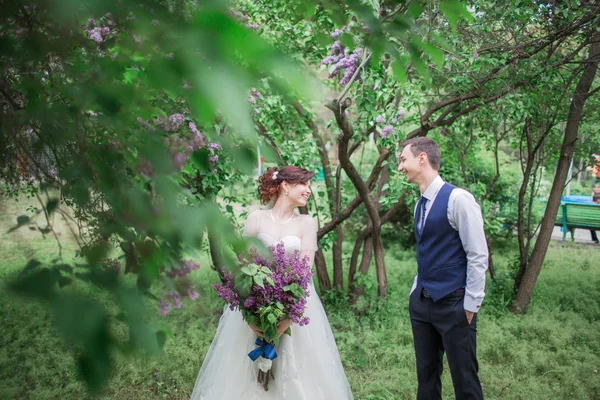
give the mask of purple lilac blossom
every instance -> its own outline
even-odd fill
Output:
[[[385,123],[385,120],[383,116],[379,115],[375,118],[375,122],[378,123]]]
[[[190,287],[189,289],[188,287],[187,295],[191,300],[195,300],[199,298],[200,295],[198,291],[192,287]]]
[[[157,123],[164,131],[169,132],[175,132],[183,123],[185,118],[183,114],[178,113],[170,115],[167,119],[158,119]]]
[[[98,44],[102,43],[104,40],[102,36],[100,28],[96,27],[89,31],[88,32],[88,37],[93,40]]]
[[[347,31],[347,27],[345,26],[344,26],[340,29],[336,29],[331,33],[331,37],[336,38],[340,36]]]
[[[179,293],[175,291],[168,292],[168,296],[170,303],[173,308],[178,309],[182,308],[183,305],[181,297]]]
[[[338,40],[333,43],[330,50],[331,50],[331,53],[335,55],[344,53],[344,46],[343,46],[341,41]]]
[[[154,176],[154,170],[152,164],[148,161],[143,160],[139,162],[136,168],[136,171],[151,180]]]
[[[198,270],[200,266],[197,262],[190,260],[181,260],[178,267],[174,267],[169,271],[167,271],[167,275],[171,278],[179,277],[183,277],[187,275],[194,270]]]
[[[389,138],[388,137],[394,133],[393,127],[391,125],[387,125],[382,129],[381,136],[385,139]]]
[[[183,168],[187,162],[188,156],[184,153],[180,151],[176,151],[173,157],[173,161],[177,170],[179,170],[183,169]]]
[[[216,283],[213,287],[217,293],[217,296],[222,298],[229,304],[229,308],[233,311],[240,305],[240,301],[237,294],[234,290],[234,280],[232,275],[225,271],[223,271],[223,283]]]
[[[168,303],[166,299],[162,299],[158,304],[157,309],[158,307],[158,313],[163,316],[165,316],[171,311],[171,307],[169,303]]]
[[[195,124],[196,123],[190,122],[188,125],[191,132],[191,138],[194,149],[197,149],[204,146],[205,144],[205,138],[203,134],[198,130]]]
[[[209,149],[212,150],[217,151],[221,149],[221,146],[217,143],[209,143],[205,146]]]
[[[400,120],[403,120],[405,118],[406,114],[406,110],[404,108],[400,108],[397,113]]]

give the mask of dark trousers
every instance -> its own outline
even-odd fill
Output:
[[[443,368],[443,354],[446,353],[454,388],[456,399],[483,399],[482,389],[478,376],[478,364],[476,356],[476,332],[477,314],[475,314],[471,323],[469,324],[463,307],[464,291],[449,295],[435,303],[416,290],[410,295],[409,309],[413,333],[416,358],[418,385],[417,400],[434,400],[441,399],[441,375]]]
[[[591,236],[591,240],[597,243],[599,242],[597,234],[595,230],[590,230]]]

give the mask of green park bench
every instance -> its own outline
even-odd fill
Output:
[[[574,202],[566,200],[561,200],[561,204],[557,216],[555,223],[555,226],[562,226],[563,237],[562,240],[564,241],[568,231],[570,231],[572,240],[574,240],[574,228],[581,228],[595,230],[600,230],[600,204],[578,202]]]

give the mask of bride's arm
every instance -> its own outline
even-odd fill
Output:
[[[307,215],[303,217],[305,221],[303,225],[303,232],[302,243],[300,253],[301,258],[307,257],[309,261],[309,265],[312,266],[314,261],[315,253],[318,248],[317,245],[317,224],[315,220],[311,217]]]
[[[247,217],[245,222],[242,237],[255,237],[258,235],[259,219],[258,212],[253,210]]]

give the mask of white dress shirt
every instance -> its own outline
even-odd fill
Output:
[[[467,257],[467,271],[464,304],[464,310],[478,312],[485,296],[485,289],[486,271],[488,267],[488,251],[481,209],[472,194],[462,188],[456,188],[450,193],[447,211],[448,220],[453,229],[458,231],[461,242]],[[427,223],[427,217],[440,189],[445,183],[442,178],[438,175],[422,194],[426,199],[425,223]],[[411,294],[416,287],[418,274],[414,279]],[[420,221],[416,222],[420,226]]]

